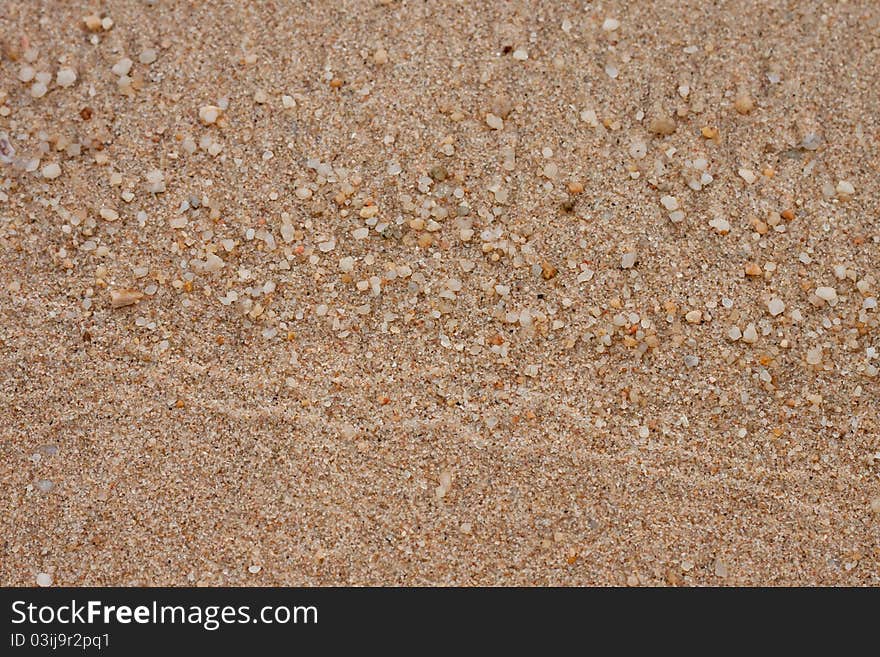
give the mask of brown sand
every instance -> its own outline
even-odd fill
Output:
[[[0,488],[2,492],[0,583],[73,585],[526,584],[877,584],[880,580],[880,346],[876,300],[879,286],[880,7],[876,1],[635,3],[346,1],[310,2],[74,2],[7,0],[0,15],[0,127],[17,153],[0,168]]]

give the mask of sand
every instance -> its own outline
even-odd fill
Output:
[[[880,345],[876,301],[880,284],[880,92],[880,6],[875,2],[412,2],[70,2],[8,0],[0,17],[0,133],[0,270],[0,585],[877,585],[880,581]]]

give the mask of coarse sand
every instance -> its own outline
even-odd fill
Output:
[[[875,1],[584,2],[353,0],[294,2],[4,0],[0,22],[0,585],[880,585],[880,157],[880,5]]]

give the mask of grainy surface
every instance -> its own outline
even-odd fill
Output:
[[[0,168],[0,537],[0,583],[17,585],[578,584],[879,584],[880,580],[880,404],[878,368],[880,13],[877,2],[566,3],[562,2],[74,2],[7,0],[0,15],[0,126],[15,151]]]

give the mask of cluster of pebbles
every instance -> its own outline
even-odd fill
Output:
[[[880,292],[880,98],[870,72],[878,70],[880,10],[871,1],[790,9],[786,3],[731,2],[722,16],[711,6],[539,3],[328,2],[303,13],[297,4],[131,1],[85,15],[65,3],[48,24],[30,3],[13,1],[0,21],[0,364],[3,374],[3,584],[661,584],[878,583],[880,579],[880,337],[877,297]]]

